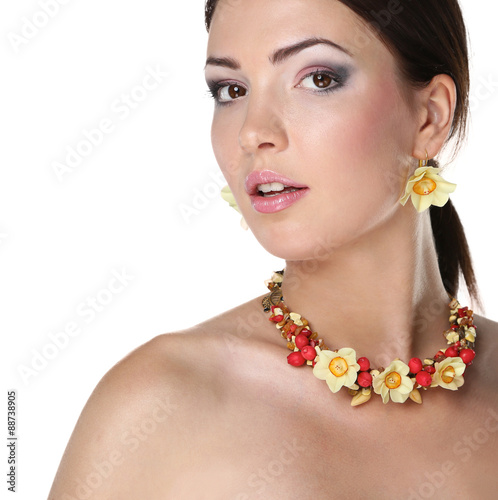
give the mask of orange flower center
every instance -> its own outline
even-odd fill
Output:
[[[427,178],[423,178],[423,179],[419,181],[413,186],[413,190],[416,194],[421,195],[427,195],[431,193],[436,189],[437,185],[432,179]]]
[[[456,374],[454,368],[451,366],[447,366],[441,374],[441,378],[444,383],[448,383],[448,384],[452,382]]]
[[[330,363],[329,364],[329,369],[332,374],[337,377],[343,376],[348,370],[348,365],[345,359],[341,357],[337,357],[333,359],[332,359]]]
[[[385,380],[386,386],[390,389],[395,389],[399,387],[401,383],[401,377],[397,372],[393,371],[386,376]]]

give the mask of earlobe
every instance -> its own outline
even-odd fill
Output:
[[[422,159],[426,157],[426,149],[430,158],[436,156],[443,146],[451,130],[455,109],[457,93],[455,82],[449,75],[441,74],[434,77],[428,86],[421,92],[422,100],[422,111],[423,115],[422,125],[418,132],[414,147],[413,156]]]

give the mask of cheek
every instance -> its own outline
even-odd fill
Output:
[[[403,152],[406,148],[405,129],[402,118],[403,113],[395,85],[382,82],[375,86],[376,91],[356,88],[333,97],[330,106],[317,107],[298,117],[295,138],[299,143],[299,149],[307,159],[308,167],[319,179],[316,187],[333,188],[335,196],[347,198],[353,195],[368,199],[373,203],[375,198],[384,197],[391,198],[397,196],[400,189],[401,168]]]
[[[238,130],[235,117],[228,118],[229,113],[224,112],[219,114],[215,110],[211,128],[211,139],[214,155],[221,170],[228,182],[235,181],[235,176],[239,173],[240,163],[237,159],[240,154],[238,142]]]

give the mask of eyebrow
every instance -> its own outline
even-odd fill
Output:
[[[330,40],[319,37],[311,37],[286,47],[280,48],[273,52],[269,59],[272,65],[276,65],[282,63],[290,57],[309,47],[321,44],[329,45],[343,52],[352,57],[352,54],[346,49],[340,45]],[[211,65],[225,67],[230,69],[237,70],[241,68],[240,64],[236,59],[229,57],[208,57],[206,61],[206,66]]]

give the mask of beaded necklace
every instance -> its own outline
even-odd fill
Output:
[[[421,390],[439,386],[445,389],[456,390],[463,385],[465,368],[470,365],[475,357],[476,328],[473,322],[473,311],[466,307],[462,308],[454,297],[450,304],[450,328],[443,333],[448,345],[446,349],[439,350],[434,357],[424,359],[412,358],[407,365],[397,358],[386,368],[371,369],[369,360],[365,357],[357,358],[355,350],[348,348],[330,350],[311,328],[306,319],[299,314],[290,311],[284,302],[281,287],[284,271],[274,272],[270,280],[264,281],[271,293],[263,298],[262,303],[265,312],[271,312],[269,319],[281,331],[281,335],[287,342],[288,349],[292,351],[287,357],[288,363],[296,367],[304,365],[312,366],[315,377],[325,381],[332,392],[335,393],[345,386],[352,397],[351,406],[357,406],[369,401],[373,392],[381,396],[384,404],[391,400],[397,403],[403,403],[410,399],[417,403],[422,404]]]

